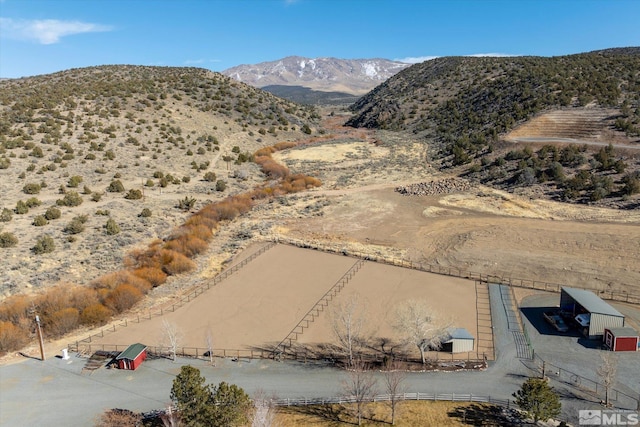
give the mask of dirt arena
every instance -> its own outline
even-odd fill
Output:
[[[354,258],[284,245],[276,245],[251,261],[235,273],[192,301],[173,312],[138,323],[132,322],[113,333],[109,333],[92,343],[125,345],[136,341],[151,346],[162,345],[163,320],[176,324],[181,335],[180,347],[207,347],[206,336],[210,330],[214,349],[237,349],[270,348],[282,341],[319,299],[358,261]],[[357,294],[358,306],[365,314],[367,335],[397,340],[399,335],[392,327],[396,305],[408,299],[425,299],[434,311],[447,318],[456,327],[466,328],[473,336],[477,336],[476,295],[473,281],[431,274],[367,261],[321,315],[299,339],[298,343],[310,345],[335,342],[328,313]],[[256,247],[246,250],[249,254]]]

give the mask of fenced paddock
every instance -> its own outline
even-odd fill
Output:
[[[180,347],[186,349],[201,349],[206,347],[206,334],[211,332],[214,349],[233,349],[238,357],[262,357],[263,350],[273,351],[280,343],[287,342],[289,347],[285,358],[307,358],[312,354],[299,348],[292,350],[292,343],[308,346],[333,342],[333,335],[328,323],[328,311],[343,299],[359,293],[366,315],[375,325],[377,335],[393,339],[389,316],[394,304],[408,298],[425,298],[437,312],[450,314],[455,327],[464,327],[476,337],[478,325],[475,282],[459,278],[432,274],[391,265],[356,259],[349,256],[299,248],[291,245],[269,244],[224,272],[209,283],[203,283],[174,303],[154,312],[144,313],[116,322],[90,337],[72,344],[72,348],[97,348],[96,344],[141,342],[151,347],[162,346],[163,321],[174,323],[182,333]],[[439,353],[438,357],[465,360],[485,360],[486,352],[477,350],[470,354],[452,355]],[[183,353],[195,356],[192,351],[184,349]]]

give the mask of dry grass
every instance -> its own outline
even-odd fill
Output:
[[[489,405],[461,402],[423,402],[409,401],[398,404],[395,426],[402,427],[430,426],[447,427],[471,425],[504,426],[513,425],[501,414],[502,408]],[[283,407],[276,409],[275,424],[281,427],[315,426],[322,427],[333,427],[353,425],[357,425],[357,420],[350,412],[350,408],[339,405],[326,405],[322,406]],[[391,426],[390,410],[387,403],[378,402],[367,405],[365,411],[368,415],[363,421],[362,426]]]

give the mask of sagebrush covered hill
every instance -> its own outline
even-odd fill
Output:
[[[458,170],[484,183],[504,188],[525,185],[543,184],[541,191],[562,200],[592,202],[613,198],[619,206],[634,207],[622,199],[640,191],[637,156],[640,145],[640,48],[622,48],[558,57],[444,57],[417,64],[400,72],[359,100],[351,108],[355,115],[346,123],[351,126],[409,132],[429,144],[431,156],[444,168],[471,165]],[[511,131],[540,115],[558,110],[579,112],[569,128],[554,127],[547,134],[531,133],[534,137],[543,136],[551,143],[561,142],[543,148],[545,141],[539,138],[525,151],[519,146],[501,144]],[[608,142],[619,143],[624,149],[605,147]],[[597,153],[588,152],[585,143],[594,143],[590,148]],[[595,133],[584,132],[585,122]]]
[[[3,259],[1,291],[4,295],[65,281],[85,283],[119,264],[126,250],[155,238],[162,238],[192,211],[211,202],[253,187],[264,180],[258,165],[249,161],[256,150],[280,141],[294,140],[316,131],[319,116],[312,107],[301,106],[208,70],[193,68],[122,66],[92,67],[27,78],[0,81],[0,243]]]

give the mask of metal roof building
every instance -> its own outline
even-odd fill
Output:
[[[449,332],[449,336],[447,340],[443,341],[443,351],[450,351],[453,353],[469,352],[474,350],[474,338],[466,329],[462,328],[452,328]]]
[[[134,370],[146,359],[147,355],[147,346],[139,343],[131,345],[116,357],[116,361],[120,369]]]
[[[616,328],[624,326],[624,315],[610,305],[592,292],[587,290],[567,287],[562,287],[560,299],[560,309],[569,312],[575,317],[581,315],[578,322],[580,324],[583,335],[591,339],[602,338],[604,333],[605,328]]]

